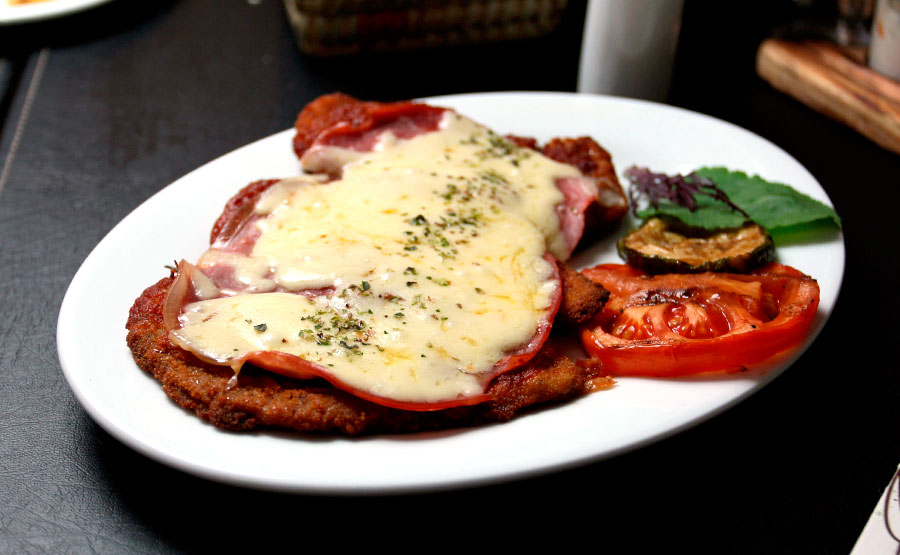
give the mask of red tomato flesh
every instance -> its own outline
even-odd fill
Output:
[[[749,274],[727,274],[723,273],[646,275],[627,265],[607,264],[584,270],[585,276],[610,290],[610,298],[601,313],[581,331],[581,339],[588,353],[602,363],[605,371],[615,375],[672,377],[738,369],[747,365],[761,362],[803,343],[815,316],[819,301],[819,287],[815,280],[788,266],[771,264]]]

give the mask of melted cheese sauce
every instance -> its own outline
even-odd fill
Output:
[[[317,364],[345,384],[374,395],[403,402],[432,403],[482,394],[495,364],[507,354],[529,343],[559,293],[554,268],[544,257],[546,251],[562,256],[566,250],[555,207],[564,200],[554,183],[557,178],[580,175],[576,169],[517,146],[472,121],[448,111],[439,130],[399,141],[387,132],[372,153],[328,147],[312,149],[303,160],[309,164],[337,158],[343,165],[342,179],[324,184],[305,178],[285,180],[268,189],[256,206],[259,237],[249,256],[212,249],[199,260],[198,268],[233,267],[235,278],[248,288],[241,294],[199,301],[186,306],[172,335],[177,344],[225,365],[255,351],[277,351],[292,354]],[[318,289],[317,295],[296,293]]]

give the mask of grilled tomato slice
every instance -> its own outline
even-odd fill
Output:
[[[647,275],[627,265],[607,264],[584,270],[583,275],[609,289],[610,297],[601,313],[581,330],[581,339],[589,354],[600,361],[609,374],[630,376],[677,377],[712,372],[738,370],[746,365],[761,362],[802,343],[807,335],[819,303],[819,287],[815,280],[791,267],[773,263],[747,274],[704,273]]]

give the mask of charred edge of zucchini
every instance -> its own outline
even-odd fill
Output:
[[[660,218],[652,218],[617,242],[618,254],[630,265],[650,274],[672,273],[730,272],[743,273],[773,261],[775,252],[773,240],[765,230],[756,224],[749,223],[739,228],[710,230],[687,228],[679,222]]]

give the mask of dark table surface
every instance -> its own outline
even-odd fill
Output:
[[[795,553],[848,553],[899,461],[900,377],[893,355],[899,333],[897,207],[900,203],[900,157],[769,87],[755,75],[753,61],[758,42],[786,17],[785,2],[687,2],[669,103],[727,120],[771,140],[800,161],[819,180],[843,218],[847,258],[842,291],[833,315],[816,342],[792,368],[746,401],[683,433],[617,457],[573,469],[505,483],[436,493],[357,498],[291,495],[231,487],[186,474],[138,454],[106,433],[79,405],[62,374],[55,346],[56,318],[68,284],[86,255],[119,220],[158,190],[189,171],[234,148],[288,127],[301,107],[319,94],[339,90],[364,98],[383,100],[464,92],[510,90],[574,91],[584,2],[573,2],[559,31],[541,40],[330,61],[306,60],[295,47],[280,1],[203,0],[133,3],[120,0],[59,20],[0,28],[0,119],[0,419],[0,552],[181,552],[286,546],[300,550],[317,544],[429,548],[433,545],[565,546],[626,552]]]

